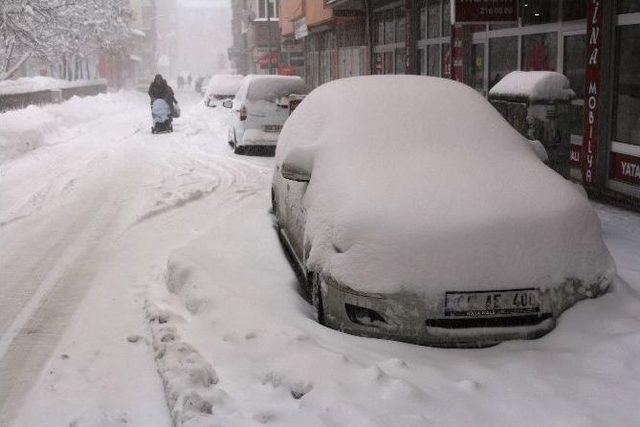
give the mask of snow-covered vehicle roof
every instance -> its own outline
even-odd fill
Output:
[[[295,93],[306,93],[306,87],[303,79],[297,76],[261,75],[248,75],[243,80],[237,95],[238,99],[242,102],[246,100],[253,101],[273,101],[279,98]]]
[[[418,76],[366,76],[333,81],[314,90],[293,113],[282,130],[276,151],[276,164],[281,166],[287,155],[303,169],[309,168],[309,153],[313,153],[311,178],[304,199],[306,218],[305,238],[312,250],[306,263],[354,289],[376,293],[406,292],[420,294],[436,290],[486,290],[533,286],[545,289],[572,280],[598,284],[616,270],[602,237],[599,220],[587,199],[574,186],[543,164],[526,139],[510,126],[482,96],[469,87],[449,80]]]
[[[575,92],[571,89],[569,79],[561,73],[549,71],[513,71],[500,80],[489,92],[491,98],[508,99],[536,102],[559,101],[566,101],[570,100],[576,96]]]
[[[224,95],[233,96],[237,93],[244,76],[240,75],[213,75],[210,79],[207,85],[205,95]]]

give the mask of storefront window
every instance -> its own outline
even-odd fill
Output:
[[[427,55],[428,75],[433,76],[440,77],[440,70],[441,66],[440,59],[440,45],[436,44],[434,45],[429,45],[427,48]]]
[[[569,21],[574,20],[585,19],[587,11],[587,0],[564,0],[562,9],[563,21]]]
[[[394,74],[395,65],[394,60],[394,56],[393,52],[384,52],[384,74]]]
[[[525,71],[555,71],[557,64],[557,33],[547,33],[543,34],[526,35],[522,37],[522,69]]]
[[[558,12],[559,0],[520,0],[520,13],[523,25],[535,25],[556,22],[558,21]]]
[[[451,20],[451,5],[450,0],[443,0],[443,7],[442,11],[443,15],[443,36],[447,36],[450,34]]]
[[[618,8],[617,12],[620,13],[631,13],[640,12],[640,0],[618,0]]]
[[[393,9],[385,12],[384,16],[385,24],[385,31],[384,44],[395,43],[395,22]]]
[[[395,40],[400,43],[405,41],[405,34],[406,30],[405,23],[405,14],[402,8],[395,8],[396,26],[396,36]]]
[[[564,44],[564,73],[570,81],[571,87],[579,98],[584,98],[585,72],[586,55],[587,39],[587,35],[573,35],[571,36],[566,36]]]
[[[452,70],[451,51],[449,42],[442,44],[442,71],[441,76],[444,78],[452,78]]]
[[[472,82],[472,86],[477,90],[484,93],[484,66],[485,46],[484,42],[479,44],[474,44],[472,47],[472,61],[471,68]]]
[[[378,28],[375,34],[376,36],[376,44],[383,44],[384,42],[385,26],[384,18],[383,14],[377,13],[375,19],[374,28]]]
[[[427,38],[427,15],[426,0],[422,0],[419,4],[419,31],[418,40],[422,40]]]
[[[398,74],[404,74],[405,72],[405,48],[400,48],[395,50],[395,73]]]
[[[640,74],[640,25],[618,26],[617,33],[617,50],[616,54],[617,80],[615,87],[615,140],[619,142],[640,145],[640,79],[637,78]]]
[[[426,60],[426,53],[425,49],[418,49],[417,54],[417,74],[422,75],[426,75],[427,73]]]
[[[491,88],[507,74],[512,71],[516,70],[518,65],[517,60],[518,45],[517,47],[518,40],[517,36],[510,37],[494,38],[490,40],[489,47],[489,88]]]
[[[428,0],[428,9],[427,32],[428,38],[441,37],[441,4],[440,0]]]

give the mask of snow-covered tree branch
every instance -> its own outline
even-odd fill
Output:
[[[129,23],[131,16],[126,0],[2,0],[0,6],[0,80],[10,78],[24,62],[33,57],[50,64],[61,63],[64,77],[70,77],[67,73],[68,66],[71,62],[80,60],[95,52],[122,53],[126,50],[131,34]]]

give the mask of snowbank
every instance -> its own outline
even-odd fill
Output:
[[[139,105],[140,101],[139,95],[126,92],[120,92],[113,94],[102,94],[97,96],[83,98],[75,97],[64,103],[41,106],[30,106],[20,110],[10,111],[0,114],[0,164],[8,160],[15,158],[44,145],[59,142],[64,142],[65,138],[73,136],[73,127],[79,124],[104,119],[104,117]]]
[[[38,91],[72,88],[102,84],[106,85],[107,81],[103,79],[91,80],[85,80],[71,81],[63,80],[47,77],[37,76],[39,77],[19,78],[21,79],[2,81],[0,83],[0,95],[19,94]]]
[[[305,240],[312,246],[308,261],[310,267],[358,290],[385,293],[405,292],[429,297],[446,291],[485,290],[536,287],[548,289],[570,280],[579,280],[586,284],[607,284],[615,269],[602,237],[598,218],[586,199],[572,185],[543,164],[526,139],[516,132],[483,97],[464,85],[443,79],[409,76],[370,76],[334,81],[313,91],[287,121],[279,139],[275,163],[281,165],[291,147],[317,147],[312,176],[304,200],[307,219]]]
[[[489,92],[490,97],[504,98],[525,99],[532,101],[552,101],[561,100],[565,101],[575,98],[576,94],[570,87],[570,83],[567,77],[560,73],[549,71],[513,71],[500,80]]]

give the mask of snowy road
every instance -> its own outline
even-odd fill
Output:
[[[632,426],[640,417],[636,391],[640,389],[640,267],[640,216],[598,205],[606,239],[620,270],[614,291],[596,300],[583,302],[563,315],[556,330],[540,340],[508,343],[484,350],[444,350],[348,336],[315,324],[312,310],[297,293],[296,280],[280,248],[268,211],[272,159],[234,156],[225,141],[225,111],[203,108],[191,94],[179,94],[185,117],[177,121],[175,134],[151,136],[145,95],[122,93],[0,115],[0,176],[0,426],[106,426],[225,425],[386,426],[463,425]]]

